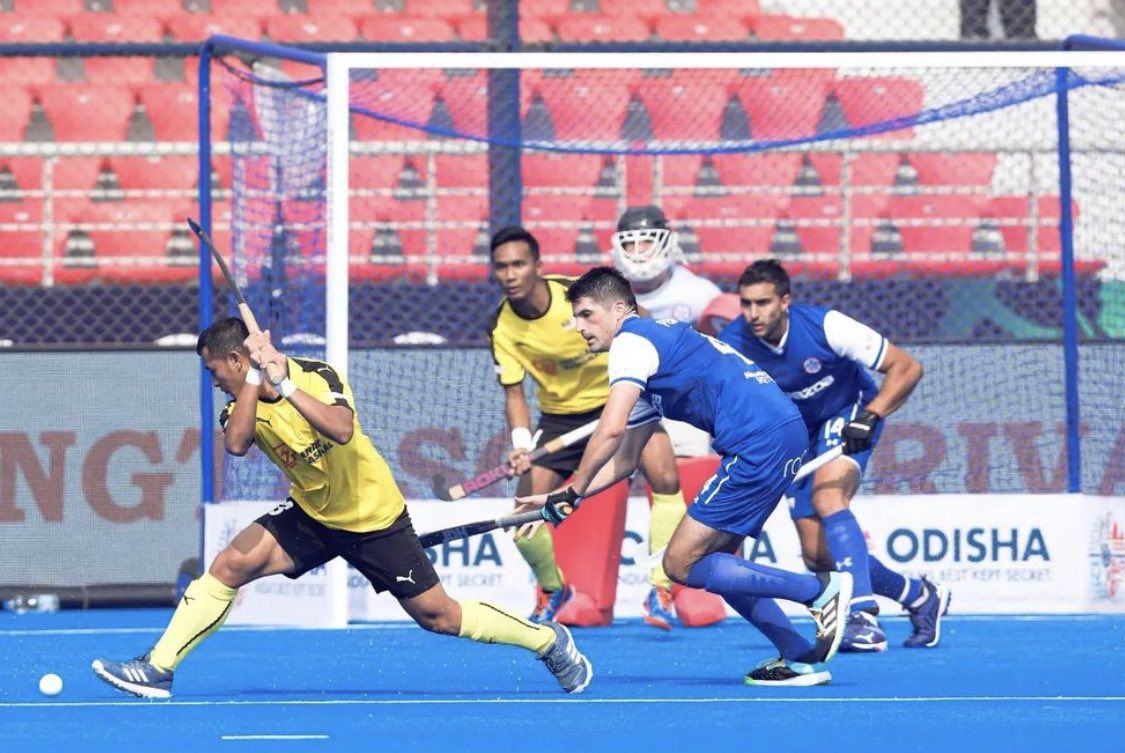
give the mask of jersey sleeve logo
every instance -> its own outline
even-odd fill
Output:
[[[822,368],[822,363],[817,357],[811,357],[804,360],[803,365],[805,372],[811,375],[820,372]]]

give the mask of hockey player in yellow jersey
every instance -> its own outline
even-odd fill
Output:
[[[505,411],[512,439],[511,472],[520,475],[517,496],[554,491],[576,468],[585,447],[584,441],[531,462],[528,456],[533,447],[597,419],[608,397],[607,355],[590,353],[584,339],[574,329],[571,309],[564,296],[572,278],[541,274],[538,240],[522,226],[503,227],[490,239],[491,271],[506,293],[496,311],[488,331],[498,378],[505,395]],[[654,552],[666,545],[685,511],[674,453],[668,435],[660,429],[652,436],[642,455],[641,467],[654,492],[650,524],[650,546]],[[557,563],[551,531],[543,525],[530,537],[517,536],[516,544],[538,580],[537,601],[530,618],[535,621],[553,620],[575,593]],[[658,564],[650,572],[651,590],[644,604],[645,622],[666,630],[673,626],[671,582]],[[530,408],[522,385],[528,375],[535,382],[541,414],[535,436],[532,432]]]
[[[224,623],[239,588],[260,578],[280,573],[294,579],[340,555],[363,574],[378,592],[389,591],[417,624],[431,632],[467,638],[476,642],[515,645],[536,653],[568,693],[582,692],[593,677],[590,663],[577,649],[567,629],[555,623],[535,624],[482,601],[454,600],[445,591],[414,531],[402,496],[387,465],[361,427],[351,388],[329,364],[318,360],[285,357],[272,344],[268,333],[249,333],[243,320],[227,317],[202,332],[196,348],[215,385],[232,398],[220,416],[226,451],[240,457],[255,443],[290,481],[290,498],[240,532],[215,558],[205,574],[190,584],[163,635],[149,653],[124,663],[95,659],[94,674],[117,689],[142,697],[170,697],[173,673],[189,652]],[[285,376],[274,385],[262,378],[263,371]]]

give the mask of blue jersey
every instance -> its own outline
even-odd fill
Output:
[[[794,304],[789,307],[787,333],[777,347],[757,338],[744,318],[736,318],[720,334],[720,339],[756,363],[770,375],[799,408],[810,435],[825,422],[856,406],[860,409],[875,397],[879,388],[867,369],[879,368],[887,349],[887,341],[875,331],[837,311],[804,304]]]
[[[637,408],[630,418],[630,425],[635,426],[661,416],[689,423],[711,434],[715,450],[724,455],[740,455],[750,458],[767,456],[776,449],[777,440],[771,435],[782,425],[801,420],[799,412],[770,376],[751,360],[739,354],[726,344],[697,332],[688,323],[633,317],[624,322],[609,351],[609,374],[611,387],[621,381],[633,382],[643,389]]]

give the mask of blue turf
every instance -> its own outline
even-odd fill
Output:
[[[871,745],[893,745],[895,750],[973,751],[1121,750],[1125,732],[1125,616],[1021,619],[949,618],[942,648],[910,651],[899,646],[910,630],[904,619],[885,619],[890,647],[883,655],[841,655],[831,664],[834,684],[821,688],[779,690],[744,687],[743,672],[771,654],[765,641],[750,627],[734,619],[716,627],[664,633],[635,622],[573,632],[595,666],[595,680],[583,696],[563,696],[545,669],[522,651],[429,635],[411,626],[364,626],[342,631],[250,630],[226,627],[194,653],[177,674],[173,701],[145,701],[121,696],[93,678],[88,664],[95,655],[119,660],[143,652],[155,639],[170,614],[165,610],[122,610],[0,616],[0,751],[123,750],[126,746],[157,750],[418,751],[641,751],[789,750],[843,751]],[[49,670],[62,675],[67,687],[55,700],[38,694],[38,677]],[[328,735],[327,740],[223,741],[223,735]]]

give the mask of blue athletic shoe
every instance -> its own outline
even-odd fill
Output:
[[[650,591],[643,605],[645,623],[669,632],[672,628],[673,616],[673,602],[672,593],[669,588],[658,586],[653,586]]]
[[[119,663],[98,659],[92,661],[92,668],[96,676],[117,689],[135,696],[149,698],[170,698],[173,679],[173,671],[160,669],[151,664],[147,654],[135,659]]]
[[[887,646],[886,636],[875,615],[865,611],[853,611],[847,618],[844,636],[838,651],[844,652],[867,653],[884,651]]]
[[[593,676],[592,664],[577,648],[570,631],[563,625],[553,622],[544,623],[556,633],[556,641],[540,659],[556,678],[564,691],[569,694],[581,693],[589,684]]]
[[[913,628],[913,634],[904,642],[904,646],[910,648],[929,648],[938,646],[941,636],[941,619],[948,611],[951,595],[949,588],[943,583],[932,583],[923,577],[923,584],[927,591],[926,599],[916,608],[907,608]]]
[[[804,687],[829,684],[832,675],[827,670],[818,670],[813,665],[777,658],[773,658],[762,662],[744,676],[746,685]]]
[[[817,576],[824,585],[821,594],[808,606],[816,626],[816,642],[809,663],[823,663],[832,659],[836,653],[842,640],[847,618],[841,618],[850,603],[854,586],[853,577],[850,573],[833,571],[828,573],[818,573]]]
[[[561,610],[575,595],[575,589],[570,585],[565,583],[558,590],[551,592],[544,591],[541,587],[537,587],[537,605],[529,617],[532,622],[543,623],[554,620],[556,616]]]

